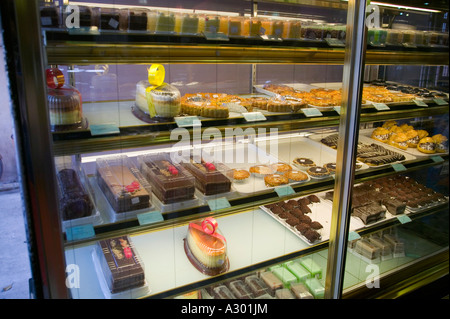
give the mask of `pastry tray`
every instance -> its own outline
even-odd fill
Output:
[[[416,157],[428,157],[440,155],[447,155],[449,154],[448,150],[447,152],[438,152],[430,154],[421,152],[416,148],[411,148],[409,147],[405,150],[400,150],[402,152],[405,153],[412,155]],[[373,142],[380,145],[387,146],[391,147],[396,150],[399,150],[399,149],[395,147],[393,147],[385,143],[383,143],[371,138],[372,131],[376,128],[370,128],[372,129],[368,129],[360,130],[360,136],[363,136],[368,138]]]
[[[238,143],[234,144],[219,144],[211,147],[205,146],[201,148],[211,156],[213,156],[214,160],[222,162],[230,169],[244,169],[248,171],[251,166],[260,165],[268,165],[281,162],[278,158],[267,153],[253,144],[249,143]],[[266,186],[263,178],[250,173],[250,177],[242,181],[233,181],[232,185],[232,189],[241,194],[250,194],[267,191],[276,188],[274,187]],[[310,180],[309,175],[306,181],[293,182],[285,185],[296,185],[300,183],[304,183]],[[228,158],[232,153],[232,158],[228,160]]]
[[[314,161],[317,166],[322,166],[327,163],[336,163],[337,151],[317,141],[307,137],[287,135],[288,136],[279,136],[277,143],[278,143],[277,154],[272,153],[272,155],[276,156],[283,162],[285,162],[300,170],[304,171],[308,168],[293,163],[293,160],[298,157],[308,158]],[[268,145],[264,146],[264,141],[257,141],[256,144],[261,149],[267,149],[269,153],[272,151]],[[322,179],[334,175],[334,172],[323,177],[310,176],[311,179]],[[359,162],[357,163],[362,166],[358,170],[366,169],[370,166]]]
[[[375,144],[380,145],[387,149],[388,150],[401,154],[405,156],[405,159],[400,161],[396,161],[391,163],[378,165],[372,167],[374,168],[385,167],[396,163],[400,163],[416,159],[416,157],[399,149],[395,147],[393,147],[384,143],[378,142],[374,140],[369,137],[363,135],[359,135],[358,139],[360,143],[369,144]],[[319,133],[311,135],[307,138],[309,138],[317,142],[323,144],[319,141],[324,138],[330,135],[335,134],[338,132],[336,131],[334,132],[328,132],[323,134]],[[365,165],[369,168],[370,168],[373,166],[371,166],[364,164]],[[332,148],[327,146],[328,148],[332,149]],[[324,143],[323,145],[326,146]]]

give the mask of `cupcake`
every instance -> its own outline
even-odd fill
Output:
[[[436,148],[436,152],[440,153],[447,152],[448,150],[448,138],[445,136],[441,134],[437,134],[433,136],[432,137],[432,138],[435,143]]]
[[[417,131],[415,130],[411,130],[405,133],[408,139],[407,138],[407,143],[408,147],[412,148],[416,148],[418,143],[420,139]]]
[[[389,139],[389,130],[385,128],[381,127],[377,127],[372,133],[371,138],[384,143]]]
[[[434,141],[431,137],[425,137],[418,142],[417,148],[419,151],[424,153],[431,154],[436,152],[436,145]]]
[[[408,138],[406,134],[404,133],[399,133],[392,135],[389,139],[387,143],[392,146],[405,150],[409,147],[408,146],[407,142]]]

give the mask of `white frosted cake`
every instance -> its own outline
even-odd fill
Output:
[[[175,87],[165,83],[151,90],[147,94],[147,88],[151,86],[147,80],[142,80],[137,83],[135,104],[140,110],[151,117],[158,117],[171,118],[178,115],[181,110],[181,96],[179,90]]]

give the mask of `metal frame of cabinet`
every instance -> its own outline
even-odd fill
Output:
[[[360,123],[390,119],[448,114],[448,106],[431,105],[427,108],[408,106],[374,113],[360,110],[363,64],[448,65],[448,49],[434,52],[408,50],[397,52],[375,49],[366,50],[364,30],[366,1],[362,0],[352,0],[348,2],[347,43],[345,48],[315,48],[265,44],[256,42],[251,45],[239,43],[206,43],[194,38],[192,44],[177,44],[160,38],[134,37],[109,34],[102,36],[71,35],[66,32],[40,32],[38,1],[2,1],[1,7],[9,73],[21,164],[22,188],[27,215],[30,249],[33,261],[34,295],[38,298],[70,298],[65,283],[65,271],[64,248],[68,245],[61,230],[57,207],[55,171],[53,157],[63,155],[74,155],[95,151],[117,149],[118,140],[121,148],[136,148],[167,143],[173,124],[147,125],[140,127],[122,128],[118,136],[88,138],[84,132],[64,134],[48,132],[49,122],[45,109],[46,102],[44,69],[46,65],[112,63],[189,63],[296,64],[344,64],[343,90],[344,98],[341,115],[326,112],[320,119],[295,114],[288,118],[273,116],[263,123],[258,123],[258,127],[275,127],[282,131],[320,127],[339,126],[339,132],[344,138],[338,146],[337,171],[336,180],[295,187],[296,195],[334,188],[338,205],[333,206],[332,234],[328,243],[312,247],[313,251],[329,246],[326,292],[326,298],[342,298],[342,279],[349,215],[349,196],[354,181],[368,180],[393,173],[392,168],[380,168],[367,174],[361,173],[355,174],[352,169],[354,160],[355,138]],[[162,229],[169,226],[164,222],[142,227],[136,222],[119,223],[96,227],[96,238],[84,240],[87,242],[126,231],[130,233]],[[274,191],[260,196],[232,200],[230,208],[217,212],[222,215],[238,213],[247,209],[279,200]],[[203,206],[189,211],[177,212],[171,219],[170,227],[195,217],[207,216],[210,208]],[[229,125],[242,128],[255,127],[254,123],[236,120],[205,121],[202,129],[215,125],[222,130]],[[436,165],[432,160],[421,159],[404,163],[407,169],[412,171]],[[448,272],[448,261],[439,253],[435,259],[426,259],[424,263],[438,264],[437,274]],[[155,296],[165,297],[190,289],[185,287]],[[279,260],[270,260],[264,263],[248,267],[247,271],[272,264]],[[439,206],[420,213],[417,217],[432,213],[443,208]],[[206,286],[219,279],[212,278],[201,283]],[[152,129],[160,132],[157,138],[147,131]],[[396,223],[392,221],[377,227],[387,227]],[[285,257],[285,261],[299,255],[295,253]],[[244,270],[233,273],[238,276]],[[323,5],[331,5],[326,0]]]

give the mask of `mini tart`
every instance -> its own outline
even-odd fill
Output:
[[[249,172],[255,175],[256,176],[260,177],[272,174],[275,172],[268,166],[266,165],[258,165],[250,167]]]
[[[327,169],[330,173],[335,173],[336,169],[336,163],[327,163],[322,166]]]
[[[408,139],[405,133],[398,133],[393,135],[389,138],[389,139],[387,143],[392,146],[405,150],[408,148],[407,139],[408,141]]]
[[[418,144],[417,147],[418,150],[424,153],[431,154],[436,152],[436,145],[434,141],[431,137],[426,137],[422,139],[421,139]]]
[[[289,180],[286,176],[278,174],[271,174],[264,177],[264,181],[266,185],[266,186],[271,187],[277,186],[290,183],[289,182]]]
[[[229,115],[229,111],[227,107],[220,106],[216,105],[208,105],[210,106],[205,106],[201,111],[200,115],[204,117],[215,118],[227,118]]]
[[[389,130],[385,128],[381,127],[377,127],[372,133],[371,138],[384,143],[389,139]]]
[[[230,174],[234,181],[239,182],[246,180],[249,176],[250,178],[250,172],[246,170],[240,169],[233,169]]]
[[[295,170],[289,170],[291,171],[287,171],[284,175],[285,176],[290,180],[296,182],[300,181],[304,181],[308,179],[308,178],[307,174],[301,171]]]
[[[310,176],[315,177],[326,177],[330,175],[330,171],[324,167],[317,166],[313,166],[313,167],[308,168],[307,172]]]
[[[308,158],[298,157],[300,158],[295,158],[293,161],[293,163],[301,166],[305,168],[316,166],[315,162],[312,160]]]
[[[251,102],[252,106],[258,108],[265,110],[267,109],[268,98],[262,97],[252,97],[248,98],[248,101]]]
[[[280,162],[279,163],[275,163],[270,166],[273,170],[274,171],[278,173],[284,173],[288,171],[292,170],[292,167],[288,164]]]

